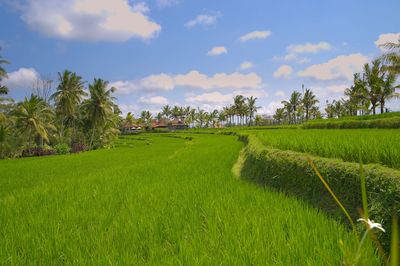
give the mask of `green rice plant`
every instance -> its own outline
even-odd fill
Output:
[[[283,150],[290,150],[330,158],[337,158],[351,162],[359,162],[360,158],[365,164],[378,163],[393,168],[400,169],[400,131],[397,129],[365,129],[351,130],[347,129],[335,130],[325,130],[321,129],[305,130],[298,129],[282,130],[263,130],[254,132],[262,141],[267,146]]]
[[[115,264],[124,265],[311,265],[340,265],[344,258],[337,243],[342,242],[346,250],[353,250],[358,243],[346,227],[302,201],[234,177],[231,170],[243,145],[235,136],[224,135],[186,134],[193,139],[146,134],[141,134],[140,139],[134,136],[121,138],[114,149],[90,151],[78,154],[0,161],[0,264],[23,265],[55,265],[68,264],[91,265]],[[372,246],[366,243],[360,263],[364,265],[379,265],[380,261]]]

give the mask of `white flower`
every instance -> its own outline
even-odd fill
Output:
[[[372,220],[368,219],[367,220],[363,218],[360,218],[356,221],[361,222],[363,222],[367,224],[370,230],[373,230],[371,229],[376,228],[384,232],[385,232],[385,231],[381,224],[380,223],[376,223]]]

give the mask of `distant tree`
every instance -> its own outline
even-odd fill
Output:
[[[62,73],[58,73],[58,78],[59,84],[56,89],[55,93],[51,95],[50,99],[54,100],[55,108],[59,131],[59,137],[61,142],[65,142],[65,131],[69,128],[75,126],[75,123],[78,118],[79,106],[84,98],[87,94],[84,90],[84,83],[82,80],[82,78],[75,73],[66,70]]]
[[[95,78],[92,84],[89,84],[89,98],[83,102],[82,107],[84,114],[90,125],[91,134],[89,142],[89,147],[93,149],[96,135],[99,136],[105,131],[107,123],[111,122],[115,115],[113,108],[113,101],[115,98],[111,95],[115,91],[114,87],[108,89],[108,82],[101,79],[97,79]]]
[[[2,65],[7,64],[9,64],[9,61],[5,60],[0,54],[0,95],[4,95],[8,93],[8,88],[5,86],[1,84],[3,78],[7,77],[7,73],[5,69]]]
[[[386,70],[390,73],[396,76],[400,74],[400,39],[396,42],[389,42],[382,45],[380,46],[387,48],[388,52],[384,54],[381,58],[384,63],[386,63],[386,65],[384,65],[385,70]]]
[[[15,117],[16,121],[16,126],[23,137],[27,142],[30,149],[32,147],[36,137],[39,137],[41,140],[41,144],[43,147],[43,143],[49,141],[49,131],[56,129],[52,123],[53,118],[54,114],[51,108],[47,105],[45,101],[37,96],[32,94],[30,98],[25,98],[22,102],[18,103],[13,113]]]
[[[247,98],[246,97],[248,113],[250,121],[250,123],[248,124],[252,125],[253,119],[255,114],[259,108],[259,107],[256,106],[256,102],[257,98],[252,96]]]
[[[383,75],[381,71],[381,63],[379,59],[372,61],[372,65],[369,65],[368,63],[364,65],[364,71],[367,88],[367,99],[370,101],[373,114],[375,115],[376,113],[376,107],[378,106],[379,102],[379,93],[381,90],[382,85],[383,87]]]
[[[308,89],[306,89],[303,96],[302,101],[303,107],[304,105],[305,117],[305,118],[307,122],[310,118],[310,110],[319,102],[316,97],[312,90]]]
[[[378,93],[378,99],[380,107],[380,112],[383,113],[385,109],[386,102],[391,99],[394,98],[399,98],[400,96],[395,90],[395,89],[400,86],[395,86],[396,79],[395,75],[389,72],[385,77],[383,81],[382,86]]]
[[[162,107],[162,113],[166,118],[170,118],[171,114],[171,107],[168,105],[166,105]]]
[[[297,118],[298,112],[297,114],[298,109],[302,102],[301,93],[296,91],[293,91],[288,101],[282,101],[282,104],[284,104],[286,110],[287,110],[290,122],[290,118],[293,118],[293,122],[296,123],[297,123]]]
[[[285,117],[285,109],[283,108],[278,108],[275,111],[275,115],[274,113],[273,117],[280,125],[282,123]]]

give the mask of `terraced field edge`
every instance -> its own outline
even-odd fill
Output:
[[[266,147],[255,135],[238,134],[240,140],[246,143],[239,157],[240,166],[236,166],[235,172],[240,174],[241,178],[250,180],[300,198],[314,206],[323,210],[331,215],[344,221],[344,217],[335,203],[307,162],[308,157],[312,160],[320,172],[343,203],[354,220],[360,217],[359,211],[362,205],[360,183],[360,167],[359,163],[343,162],[342,160],[319,157],[297,152],[280,150]],[[390,239],[391,218],[394,211],[400,217],[400,171],[375,164],[368,164],[363,166],[366,181],[370,216],[376,221],[381,222],[388,232],[378,236],[384,246],[388,250]]]

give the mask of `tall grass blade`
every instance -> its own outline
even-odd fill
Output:
[[[363,168],[362,163],[360,158],[360,169],[361,187],[362,202],[363,208],[363,215],[365,219],[367,219],[369,218],[368,209],[367,197],[366,186],[366,179]]]
[[[392,224],[392,228],[391,245],[390,266],[396,266],[400,265],[399,258],[399,234],[398,229],[399,225],[398,222],[398,218],[396,214],[393,215]]]
[[[307,160],[309,164],[317,175],[325,187],[334,199],[345,215],[349,221],[351,225],[354,232],[357,232],[356,229],[355,225],[353,221],[348,212],[332,190],[329,185],[322,176],[312,161],[308,158]]]

